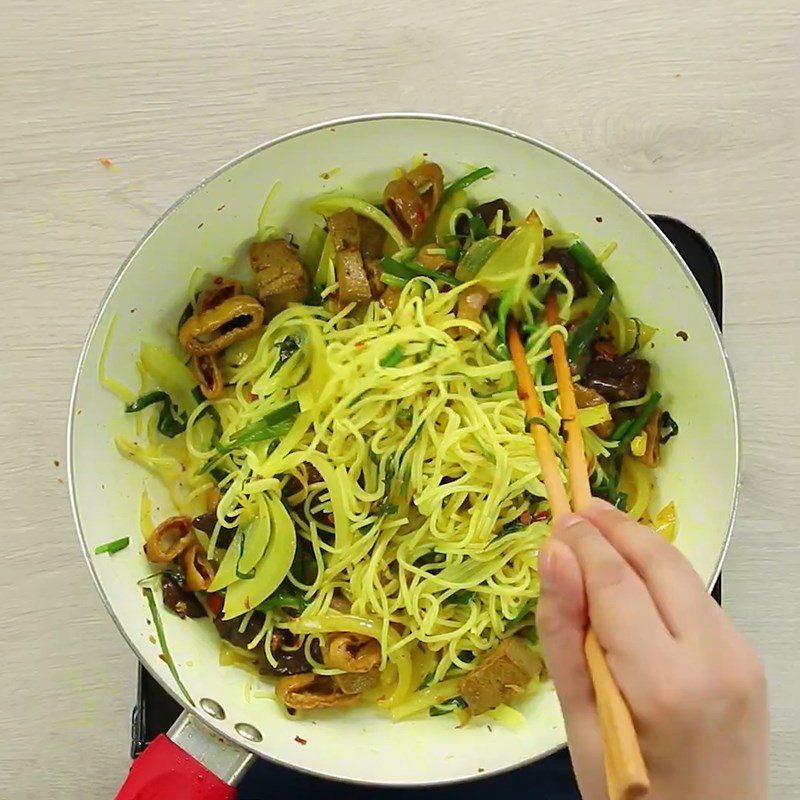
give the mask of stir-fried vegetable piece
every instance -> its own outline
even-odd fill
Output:
[[[476,280],[492,294],[498,295],[507,290],[511,292],[512,304],[517,301],[522,291],[529,281],[542,256],[543,250],[543,225],[537,213],[533,210],[521,225],[497,246],[475,276]]]
[[[292,420],[300,411],[300,404],[296,400],[270,412],[260,419],[234,433],[227,444],[217,444],[217,450],[222,454],[226,454],[242,446],[279,437],[288,432]]]
[[[477,181],[490,175],[495,171],[488,166],[484,166],[473,171],[463,176],[455,181],[448,187],[444,191],[442,200],[446,201],[450,195],[457,191],[465,189]]]
[[[646,424],[652,412],[657,406],[660,401],[662,396],[659,392],[655,391],[641,407],[637,415],[633,418],[622,422],[613,433],[612,439],[618,442],[617,452],[621,454],[634,437],[642,431]]]
[[[255,608],[270,596],[283,582],[293,562],[296,546],[296,537],[295,528],[290,516],[279,499],[267,498],[271,520],[271,535],[264,554],[255,567],[252,578],[245,580],[239,580],[229,585],[226,592],[224,608],[224,618],[229,619],[239,616]]]
[[[396,367],[402,360],[404,356],[404,352],[403,348],[397,345],[391,349],[387,355],[380,360],[380,365],[387,368]]]
[[[124,549],[129,545],[130,541],[129,537],[126,536],[97,546],[94,551],[95,555],[98,555],[104,553],[111,555]]]
[[[503,241],[499,236],[489,236],[481,240],[473,243],[460,259],[455,274],[457,279],[464,281],[472,280],[478,273],[498,247]]]
[[[598,327],[605,318],[614,296],[614,283],[601,295],[596,304],[589,313],[570,334],[567,347],[567,354],[570,362],[575,363],[582,353],[587,349],[593,338]]]
[[[381,261],[381,267],[384,272],[388,274],[407,281],[413,278],[422,276],[454,286],[458,285],[461,282],[451,274],[438,270],[431,270],[409,261],[399,261],[393,258],[385,257]]]
[[[177,685],[188,702],[191,706],[195,705],[179,675],[174,661],[172,657],[167,643],[162,621],[156,600],[154,591],[151,587],[145,586],[143,591],[147,600],[150,612],[152,617],[163,659],[167,665]]]
[[[153,404],[161,403],[162,405],[157,424],[157,431],[168,438],[173,438],[186,430],[186,415],[177,410],[169,394],[163,391],[157,390],[143,395],[133,402],[125,407],[126,413],[135,413],[143,410]]]
[[[588,246],[582,241],[578,240],[573,243],[569,248],[569,252],[576,260],[585,273],[590,277],[602,292],[606,292],[612,287],[614,282],[605,269],[597,260],[594,254]]]

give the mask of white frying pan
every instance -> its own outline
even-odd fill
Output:
[[[123,426],[121,402],[99,385],[97,367],[106,331],[115,314],[118,320],[108,355],[108,371],[129,386],[136,386],[135,357],[141,340],[165,343],[186,299],[188,278],[196,266],[208,274],[224,271],[223,260],[254,234],[257,216],[268,190],[277,179],[282,182],[272,221],[304,239],[312,223],[307,200],[319,192],[341,189],[379,193],[391,169],[422,152],[441,164],[450,179],[484,163],[497,169],[494,178],[470,189],[481,201],[503,196],[521,210],[535,206],[546,222],[578,232],[596,249],[615,239],[619,246],[607,263],[629,312],[660,328],[648,355],[654,363],[656,384],[680,427],[680,435],[668,445],[657,478],[657,502],[675,499],[681,523],[676,543],[710,586],[719,571],[731,530],[736,501],[739,463],[737,411],[732,377],[712,315],[692,275],[672,246],[638,207],[604,179],[570,157],[517,133],[474,121],[427,115],[398,114],[354,118],[325,123],[281,137],[226,165],[169,209],[136,247],[112,283],[85,343],[75,381],[69,427],[69,472],[72,503],[83,552],[106,607],[133,651],[162,686],[187,710],[169,736],[194,758],[163,739],[138,760],[120,797],[221,798],[235,796],[232,787],[254,755],[322,776],[388,786],[444,783],[491,775],[538,759],[565,745],[564,726],[554,692],[547,688],[524,704],[525,727],[517,731],[476,725],[457,730],[453,717],[428,718],[393,724],[379,710],[365,707],[314,720],[289,721],[270,697],[252,696],[249,673],[219,664],[219,639],[210,621],[183,620],[164,612],[165,637],[193,705],[189,705],[161,657],[147,603],[136,581],[152,571],[138,545],[112,556],[92,554],[96,545],[125,534],[138,541],[138,506],[146,474],[119,456],[111,439]],[[166,516],[171,509],[164,503],[153,516]],[[223,778],[217,782],[195,758]]]

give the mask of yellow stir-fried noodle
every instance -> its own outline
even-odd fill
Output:
[[[163,486],[174,515],[157,521],[149,488],[141,496],[138,518],[148,560],[161,567],[163,603],[183,616],[210,616],[223,639],[221,662],[280,677],[275,692],[288,711],[372,702],[398,720],[421,713],[490,714],[500,722],[519,727],[522,717],[508,704],[538,688],[543,673],[535,627],[538,549],[549,532],[552,517],[531,431],[544,425],[563,479],[568,482],[550,339],[563,336],[573,375],[591,487],[672,540],[677,525],[674,505],[651,514],[652,475],[661,443],[677,433],[677,423],[658,407],[661,395],[649,387],[650,364],[634,356],[657,331],[627,313],[602,262],[614,249],[610,244],[598,259],[574,234],[547,232],[535,211],[514,223],[505,201],[491,201],[484,210],[469,203],[466,187],[493,171],[482,167],[444,191],[441,168],[423,160],[387,184],[382,210],[354,196],[318,198],[311,206],[326,218],[326,228],[315,226],[300,255],[268,218],[278,187],[269,192],[249,254],[255,285],[226,276],[191,276],[189,304],[177,327],[182,358],[170,348],[144,343],[138,358],[139,398],[107,371],[108,338],[100,364],[100,380],[136,416],[133,431],[114,440],[121,454],[142,466]],[[516,317],[544,416],[526,419],[506,341],[506,319]]]
[[[472,658],[492,648],[525,604],[537,597],[536,550],[548,527],[542,521],[502,536],[496,535],[530,505],[530,496],[544,497],[537,460],[516,395],[512,362],[496,358],[483,337],[454,339],[456,291],[440,292],[432,281],[418,281],[406,287],[395,315],[373,303],[362,322],[318,308],[295,306],[281,313],[267,326],[253,359],[234,372],[235,398],[217,404],[225,437],[299,397],[300,413],[286,438],[276,448],[263,441],[236,453],[224,483],[221,510],[239,508],[244,515],[262,501],[265,491],[278,498],[289,474],[305,483],[309,465],[332,479],[301,490],[289,499],[295,533],[307,542],[320,569],[312,586],[299,586],[310,601],[296,630],[315,620],[326,630],[343,630],[341,618],[329,605],[337,588],[352,600],[352,615],[375,621],[385,660],[402,672],[422,646],[437,654],[434,681],[440,681],[454,669],[468,669]],[[279,344],[287,339],[298,343],[297,351],[276,371]],[[528,358],[535,369],[548,353],[545,337]],[[204,453],[191,422],[187,433],[190,450]],[[327,364],[327,377],[319,381],[318,364]],[[394,366],[383,366],[391,356],[402,359]],[[392,622],[403,628],[403,637],[394,633]]]

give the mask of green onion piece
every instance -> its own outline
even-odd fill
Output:
[[[94,551],[95,555],[98,555],[104,553],[111,555],[124,549],[129,545],[130,541],[129,537],[126,536],[97,546]]]
[[[460,281],[450,274],[442,271],[429,269],[415,263],[406,261],[401,262],[390,257],[384,257],[381,261],[381,267],[384,273],[403,279],[407,281],[420,276],[426,277],[454,286],[460,285]]]
[[[161,618],[156,601],[154,592],[151,587],[144,587],[143,590],[147,599],[149,607],[153,620],[158,640],[162,653],[162,658],[167,665],[177,685],[190,705],[194,707],[194,703],[179,675],[175,664],[168,647]]]
[[[461,247],[445,247],[445,257],[450,261],[457,261],[461,254]]]
[[[256,606],[256,610],[264,612],[270,611],[276,609],[293,609],[299,611],[305,610],[307,602],[302,594],[290,583],[287,585],[282,585],[263,601]]]
[[[599,288],[603,292],[608,291],[614,284],[614,282],[600,262],[598,262],[594,254],[588,246],[582,241],[578,240],[573,243],[569,248],[569,252],[575,259],[583,270]]]
[[[406,285],[407,281],[394,275],[386,273],[384,273],[380,275],[380,281],[389,286],[396,288],[402,288]]]
[[[574,364],[582,353],[586,350],[593,338],[598,327],[604,319],[612,302],[614,293],[614,284],[612,283],[608,290],[604,292],[587,316],[570,334],[567,343],[567,353],[569,361]]]
[[[386,356],[381,359],[379,363],[383,367],[390,368],[395,367],[403,360],[404,356],[403,348],[396,344],[389,352]]]
[[[655,391],[645,403],[640,407],[640,411],[634,419],[626,421],[629,424],[622,423],[612,435],[612,439],[619,443],[616,453],[622,453],[631,440],[640,433],[645,426],[649,417],[660,401],[662,396],[659,392]]]
[[[476,592],[472,590],[462,589],[457,591],[444,601],[444,604],[459,605],[466,605],[476,596]]]
[[[133,402],[125,407],[125,413],[135,413],[160,402],[162,406],[157,423],[157,431],[168,438],[173,438],[186,430],[186,416],[180,412],[175,411],[176,407],[169,394],[163,391],[158,390],[142,395]]]
[[[287,404],[267,414],[260,419],[234,433],[227,444],[218,443],[215,448],[222,456],[244,445],[280,438],[288,433],[291,428],[294,417],[300,412],[300,405],[296,401]],[[200,474],[209,471],[211,462],[199,472]]]
[[[442,201],[446,200],[452,192],[465,189],[477,181],[494,173],[493,169],[487,166],[483,166],[463,176],[455,181],[448,187],[445,190],[442,197]]]
[[[466,708],[467,704],[461,696],[457,696],[431,707],[428,714],[433,717],[447,714],[452,712],[457,708]]]
[[[418,691],[428,687],[434,678],[435,672],[430,672],[423,678],[418,687]]]
[[[470,233],[474,241],[479,241],[488,236],[490,232],[488,227],[481,217],[477,216],[472,216],[469,220],[469,225]]]

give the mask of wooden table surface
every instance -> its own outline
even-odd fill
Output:
[[[774,798],[800,796],[800,601],[800,460],[798,355],[800,283],[799,6],[791,0],[740,0],[560,2],[345,2],[272,3],[255,0],[145,0],[132,4],[82,0],[56,4],[5,0],[0,27],[0,296],[9,344],[2,349],[3,412],[0,416],[4,578],[0,699],[0,800],[55,797],[65,800],[111,797],[127,768],[136,663],[100,604],[78,551],[65,485],[64,453],[68,394],[78,351],[102,295],[125,255],[162,210],[218,165],[276,135],[326,118],[385,110],[420,110],[476,117],[523,131],[578,156],[622,187],[646,209],[679,216],[705,234],[720,255],[725,275],[725,336],[738,381],[743,424],[744,470],[739,517],[725,572],[725,607],[761,650],[768,668],[772,705]]]

